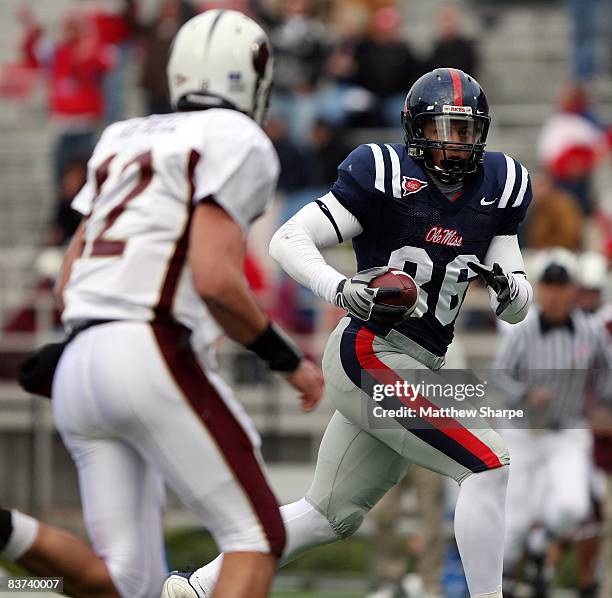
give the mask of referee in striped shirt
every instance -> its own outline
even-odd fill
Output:
[[[537,287],[536,307],[524,322],[513,327],[503,336],[494,362],[495,376],[508,402],[525,410],[528,424],[521,429],[508,429],[502,432],[509,448],[511,461],[507,501],[505,560],[504,570],[508,576],[521,558],[528,533],[536,521],[543,524],[550,542],[541,544],[542,557],[551,572],[557,553],[553,539],[570,535],[587,515],[589,507],[589,470],[591,461],[592,437],[584,413],[584,402],[588,384],[595,384],[610,398],[608,376],[612,363],[607,333],[601,321],[575,308],[577,271],[574,255],[563,250],[557,249],[545,254]]]

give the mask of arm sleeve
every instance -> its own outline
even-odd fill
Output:
[[[267,209],[273,198],[279,172],[278,158],[272,146],[267,139],[261,139],[259,134],[253,139],[240,134],[234,135],[216,135],[203,151],[194,173],[194,202],[211,201],[221,206],[246,234],[252,223]]]
[[[345,208],[331,192],[327,195],[305,206],[275,233],[270,243],[270,255],[277,261],[284,271],[301,284],[309,288],[318,296],[333,304],[338,285],[346,277],[326,263],[319,249],[336,245],[361,233],[362,228],[355,216]]]
[[[512,324],[522,321],[527,316],[533,295],[532,287],[526,278],[524,271],[524,263],[516,235],[500,235],[493,238],[486,255],[484,263],[488,266],[498,263],[507,275],[511,286],[514,285],[516,293],[514,298],[503,312],[499,315],[500,319]],[[489,287],[490,302],[493,310],[497,307],[497,294]]]

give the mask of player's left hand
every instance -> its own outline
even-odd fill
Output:
[[[297,368],[287,376],[287,380],[299,393],[299,399],[301,403],[301,407],[304,412],[312,411],[317,405],[323,397],[324,385],[324,380],[322,371],[313,363],[307,359],[303,358]]]
[[[505,273],[498,263],[493,263],[492,269],[474,262],[468,262],[468,267],[473,271],[478,274],[482,281],[496,293],[498,304],[495,315],[500,316],[517,295],[518,291],[518,287],[513,277]]]
[[[338,287],[335,300],[336,305],[343,308],[352,315],[364,321],[369,321],[388,326],[392,326],[405,320],[407,316],[407,309],[402,306],[385,305],[382,300],[399,295],[402,291],[397,288],[369,288],[369,283],[375,278],[389,271],[388,266],[382,266],[360,271],[351,278],[341,281]]]

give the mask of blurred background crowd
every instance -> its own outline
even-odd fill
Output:
[[[234,8],[252,15],[267,29],[275,49],[276,71],[271,116],[267,129],[279,155],[282,168],[274,211],[254,230],[246,273],[262,304],[299,337],[305,350],[316,357],[339,314],[279,274],[267,258],[267,241],[275,228],[308,202],[326,193],[336,178],[336,167],[359,142],[401,142],[400,113],[407,90],[420,75],[438,66],[459,68],[477,77],[488,94],[493,119],[488,147],[514,156],[530,169],[535,199],[520,234],[529,265],[544,248],[564,247],[583,260],[576,282],[598,307],[610,298],[609,274],[612,250],[612,0],[523,1],[307,0],[2,0],[0,10],[0,502],[44,514],[76,529],[81,525],[71,516],[78,502],[74,473],[49,421],[48,406],[23,397],[13,382],[16,364],[32,345],[58,332],[58,319],[49,294],[65,246],[80,220],[69,204],[85,180],[87,160],[103,126],[122,118],[169,111],[165,64],[173,35],[190,16],[210,8]],[[421,479],[418,471],[364,529],[375,536],[362,563],[358,546],[344,550],[344,559],[327,558],[303,566],[366,576],[355,587],[388,581],[396,592],[400,580],[410,595],[421,596],[423,585],[446,596],[464,596],[461,572],[446,529],[452,498],[439,481]],[[262,432],[273,482],[282,502],[301,496],[311,471],[315,451],[329,411],[305,418],[295,414],[278,386],[251,356],[224,345],[220,349],[220,366],[239,387],[239,394]],[[496,350],[498,335],[484,289],[474,288],[468,294],[450,361],[452,367],[485,367]],[[348,274],[354,269],[352,252],[342,247],[328,253],[328,260]],[[583,573],[574,555],[563,584],[578,586]],[[173,529],[194,523],[170,502]],[[296,570],[297,583],[316,584],[311,573]]]

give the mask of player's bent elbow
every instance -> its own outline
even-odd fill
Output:
[[[192,277],[194,288],[203,301],[214,301],[221,297],[227,295],[230,290],[234,285],[231,279],[231,272],[223,268],[208,268],[204,271],[199,272],[192,270]]]
[[[499,317],[504,321],[510,324],[517,324],[524,320],[529,312],[531,301],[531,293],[529,293],[526,299],[523,299],[521,305],[517,306],[510,305]]]
[[[528,310],[524,310],[524,312],[522,312],[505,317],[500,317],[500,320],[501,319],[507,323],[512,324],[517,324],[524,320],[528,312]]]
[[[524,320],[528,313],[531,302],[530,298],[525,302],[519,310],[511,304],[507,309],[498,316],[500,319],[509,324],[517,324]]]
[[[270,242],[269,247],[269,254],[276,262],[280,264],[282,260],[283,253],[287,250],[284,238],[287,231],[287,222],[277,230],[273,236]]]

